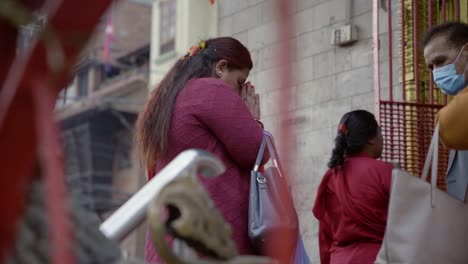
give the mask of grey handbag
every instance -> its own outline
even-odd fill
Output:
[[[258,254],[270,255],[267,249],[279,243],[278,236],[281,233],[283,239],[285,232],[289,240],[281,239],[281,247],[293,251],[296,246],[299,229],[298,218],[291,195],[288,183],[283,176],[276,149],[271,135],[265,131],[263,139],[256,161],[254,168],[251,172],[249,209],[249,217],[248,233],[253,246]],[[273,166],[266,168],[264,172],[260,172],[260,166],[263,159],[266,146]]]
[[[402,264],[418,264],[422,263],[445,264],[461,264],[468,263],[468,207],[466,203],[459,200],[438,189],[436,185],[439,147],[439,127],[437,124],[426,160],[421,179],[398,169],[393,169],[392,185],[386,230],[382,246],[374,263],[379,264],[395,263]],[[431,183],[426,182],[432,160]]]

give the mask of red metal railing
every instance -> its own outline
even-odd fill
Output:
[[[23,5],[9,5],[6,13],[14,15],[3,15],[0,25],[2,36],[0,55],[2,61],[0,77],[0,145],[6,150],[0,153],[0,175],[5,176],[0,179],[0,210],[3,214],[0,220],[0,231],[2,235],[0,242],[0,260],[4,260],[5,254],[12,246],[15,235],[16,222],[23,213],[25,199],[34,176],[42,176],[45,182],[46,194],[45,201],[48,215],[50,251],[49,262],[56,264],[70,264],[74,262],[71,228],[65,202],[65,190],[62,161],[57,128],[53,119],[53,110],[59,90],[69,82],[71,68],[73,63],[91,35],[102,14],[110,3],[110,0],[95,1],[85,0],[80,1],[64,0],[47,0],[43,1],[13,1]],[[49,24],[56,38],[48,38],[47,41],[60,41],[52,44],[55,50],[51,50],[50,42],[42,41],[32,43],[31,49],[15,57],[19,25],[15,25],[17,20],[11,19],[15,15],[34,11],[40,12],[48,17]],[[63,61],[58,58],[63,54]]]
[[[387,19],[379,20],[380,1],[373,0],[373,27],[374,75],[374,86],[376,98],[376,115],[381,125],[385,141],[385,147],[383,155],[384,160],[397,162],[406,170],[416,175],[420,175],[433,131],[435,115],[447,102],[447,97],[441,94],[439,90],[435,88],[431,73],[423,66],[424,62],[419,40],[429,27],[447,20],[460,20],[460,0],[444,0],[440,1],[426,0],[399,0],[397,8],[393,8],[394,1],[386,1]],[[386,21],[388,33],[388,45],[381,45],[389,48],[380,54],[388,54],[388,62],[381,58],[379,54],[380,41],[380,28],[379,21]],[[439,161],[439,186],[445,188],[444,178],[448,159],[448,150],[441,149]],[[393,36],[394,30],[392,21],[396,18],[400,19],[398,31],[400,38],[399,47],[394,47]],[[400,52],[398,73],[394,72],[393,65],[399,61],[394,59],[393,55],[396,50]],[[381,74],[389,75],[388,83],[382,83]],[[394,74],[399,74],[399,82],[394,84]],[[388,93],[383,93],[382,87],[389,87]],[[453,8],[447,8],[450,3]],[[397,92],[400,88],[401,94]]]

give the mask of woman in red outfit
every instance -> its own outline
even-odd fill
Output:
[[[253,254],[248,237],[248,224],[249,172],[253,168],[258,150],[262,142],[263,130],[259,119],[259,100],[252,85],[246,80],[253,65],[249,51],[237,39],[222,37],[208,40],[192,47],[189,52],[174,65],[152,93],[137,122],[136,135],[140,155],[148,169],[148,175],[150,179],[183,151],[194,148],[206,150],[214,154],[224,162],[226,169],[224,174],[214,179],[203,180],[203,184],[226,221],[232,226],[232,237],[240,254]],[[159,263],[160,261],[150,240],[147,238],[146,249],[146,263]]]
[[[321,264],[370,264],[374,262],[382,243],[387,217],[391,180],[392,164],[377,160],[381,155],[383,147],[383,141],[380,129],[373,115],[363,109],[345,114],[340,123],[331,159],[328,165],[329,169],[326,173],[319,187],[315,204],[313,210],[315,216],[319,221],[319,241]]]

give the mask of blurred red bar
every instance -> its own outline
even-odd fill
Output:
[[[0,179],[0,211],[4,214],[0,221],[0,260],[4,260],[4,254],[10,250],[14,242],[16,226],[26,203],[27,193],[33,178],[39,176],[38,168],[42,169],[40,173],[51,190],[46,195],[47,220],[51,227],[49,231],[54,233],[49,235],[51,245],[50,250],[50,264],[71,264],[74,260],[72,240],[67,230],[68,220],[64,207],[66,199],[56,199],[51,197],[63,196],[64,180],[60,162],[50,163],[49,154],[57,155],[61,152],[52,144],[39,140],[54,137],[52,123],[54,118],[52,113],[59,91],[69,83],[74,63],[111,0],[94,1],[90,0],[48,0],[46,1],[21,1],[28,9],[38,9],[37,4],[41,3],[41,12],[48,17],[48,23],[58,36],[66,62],[64,67],[55,72],[48,63],[48,52],[60,52],[47,50],[43,40],[32,46],[32,50],[12,59],[11,54],[16,54],[17,31],[5,21],[0,21],[0,30],[2,37],[0,56],[2,60],[0,78],[0,110],[0,146],[10,151],[0,152],[0,175],[9,175]],[[55,189],[52,185],[61,187]],[[58,136],[51,139],[58,140]],[[38,155],[42,155],[39,160]]]
[[[65,185],[64,169],[59,154],[62,150],[58,141],[59,137],[58,129],[54,121],[53,111],[55,106],[56,94],[49,89],[48,85],[50,81],[44,78],[42,79],[33,79],[34,87],[34,95],[36,114],[37,141],[47,147],[40,148],[39,154],[43,161],[43,173],[45,192],[45,207],[47,211],[47,218],[54,228],[48,229],[48,237],[50,244],[50,249],[54,253],[50,255],[50,263],[55,264],[71,264],[76,262],[73,250],[74,249],[71,226],[72,222],[66,205],[63,201],[67,192]]]
[[[418,0],[413,0],[413,39],[414,61],[414,70],[415,89],[416,95],[416,102],[420,103],[420,92],[419,71],[419,59],[418,34],[419,33],[418,26]]]
[[[406,21],[406,17],[405,6],[404,1],[400,1],[401,15],[401,33],[400,31],[401,38],[400,36],[401,42],[401,69],[402,75],[401,73],[402,83],[402,100],[406,102],[406,62],[405,64],[406,57],[406,53],[405,55],[406,50],[405,45],[406,45],[405,41]]]
[[[445,22],[446,20],[446,0],[442,0],[442,22]]]
[[[433,1],[431,0],[429,0],[428,11],[428,23],[429,27],[432,27],[433,23]],[[430,100],[430,104],[433,104],[434,102],[434,84],[432,75],[432,71],[429,75],[430,80],[429,81]]]
[[[290,108],[293,96],[292,92],[293,80],[291,65],[292,58],[295,54],[294,50],[295,44],[290,36],[291,32],[295,32],[294,24],[292,18],[295,13],[293,2],[289,0],[277,0],[276,3],[279,16],[278,31],[280,47],[280,53],[278,57],[280,64],[280,70],[279,81],[281,85],[280,96],[277,98],[280,112],[285,114],[279,120],[286,123],[280,125],[279,138],[280,145],[279,150],[285,162],[285,175],[288,175],[290,180],[293,174],[295,164],[293,164],[295,151],[292,146],[296,145],[290,143],[295,141],[290,129],[293,122],[287,122],[292,118]],[[281,263],[290,263],[291,253],[291,249],[284,247],[284,241],[290,241],[297,238],[286,232],[280,235],[272,241],[271,255],[277,259]]]
[[[380,122],[380,93],[381,89],[380,84],[380,68],[379,51],[380,47],[379,38],[379,0],[373,0],[373,15],[372,19],[373,27],[373,42],[372,46],[373,52],[374,76],[374,83],[375,105],[375,115],[377,121]]]
[[[389,101],[393,103],[393,31],[392,22],[393,24],[392,17],[392,1],[387,1],[387,12],[388,34],[388,48],[389,66],[388,64],[389,70]],[[391,159],[394,159],[393,148],[394,128],[390,123],[389,139],[386,143],[388,146]],[[388,109],[391,115],[393,115],[393,108]],[[379,108],[380,110],[380,105]]]
[[[387,1],[387,5],[388,33],[388,44],[389,68],[389,100],[393,102],[393,39],[392,18],[392,1]]]
[[[443,23],[446,22],[447,18],[446,12],[447,13],[446,3],[447,5],[446,0],[442,0],[442,21]],[[443,103],[446,104],[447,104],[447,96],[445,93],[443,96]]]

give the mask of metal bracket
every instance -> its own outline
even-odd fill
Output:
[[[386,12],[388,11],[387,8],[387,1],[392,1],[390,0],[381,0],[380,3],[380,8]]]

